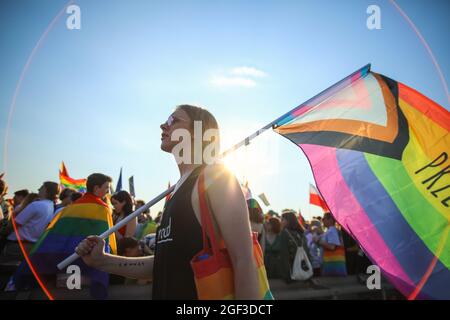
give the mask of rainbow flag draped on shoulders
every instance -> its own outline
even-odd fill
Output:
[[[79,192],[84,193],[86,192],[86,179],[74,179],[70,177],[64,163],[62,161],[59,172],[60,184],[63,188],[70,188],[74,189]]]
[[[335,218],[358,242],[374,263],[379,266],[384,275],[409,299],[450,299],[450,242],[449,238],[450,222],[450,158],[450,112],[410,87],[377,73],[371,72],[368,65],[278,119],[273,127],[275,131],[298,145],[308,157],[319,190]]]
[[[58,273],[56,265],[61,261],[73,253],[77,245],[89,235],[98,235],[102,233],[113,226],[111,208],[99,198],[90,193],[86,193],[78,200],[74,203],[66,207],[56,215],[38,241],[30,252],[29,259],[38,275],[43,276],[53,275]],[[107,297],[107,289],[109,281],[109,274],[89,267],[80,259],[73,263],[77,265],[81,268],[81,275],[89,278],[91,294],[95,299],[103,299]],[[16,273],[13,278],[16,289],[20,289],[30,284],[29,281],[31,272],[27,264],[23,263]],[[114,232],[106,241],[105,251],[109,253],[117,253]]]

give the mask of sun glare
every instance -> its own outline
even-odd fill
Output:
[[[228,155],[223,161],[229,170],[233,172],[238,180],[242,183],[249,182],[249,185],[257,188],[264,184],[265,179],[270,179],[270,176],[277,173],[278,167],[278,148],[279,138],[269,133],[262,134],[262,135],[250,142],[250,144],[242,147]],[[221,145],[227,146],[222,150],[225,150],[234,144],[240,141],[250,134],[248,127],[244,127],[240,128],[234,127],[231,134],[223,135],[228,138]]]

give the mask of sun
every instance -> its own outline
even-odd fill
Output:
[[[223,162],[228,169],[235,174],[235,175],[240,181],[244,183],[245,181],[243,180],[248,179],[250,169],[248,163],[248,159],[245,155],[245,151],[244,153],[243,150],[238,150],[223,159]]]
[[[278,142],[277,137],[266,133],[251,141],[250,144],[243,146],[233,152],[229,153],[222,161],[225,165],[236,177],[242,184],[248,183],[250,187],[256,192],[262,190],[278,171]],[[221,144],[226,147],[222,149],[223,152],[249,135],[249,128],[244,125],[240,126],[233,124],[221,138]],[[250,126],[258,128],[259,124]]]
[[[244,180],[249,178],[252,174],[252,166],[250,165],[251,159],[252,150],[251,145],[247,146],[243,146],[227,155],[226,157],[222,159],[223,162],[230,171],[234,173],[237,179],[244,183]],[[226,150],[230,147],[235,143],[239,142],[243,138],[245,138],[245,128],[239,128],[239,129],[235,127],[232,134],[222,137],[222,144],[228,146],[224,149]]]

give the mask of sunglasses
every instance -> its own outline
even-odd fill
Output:
[[[179,121],[188,121],[188,120],[180,118],[175,117],[172,115],[170,115],[167,120],[166,123],[169,126],[173,126],[171,125]]]

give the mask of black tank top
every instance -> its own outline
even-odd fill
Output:
[[[156,245],[153,272],[153,299],[166,299],[197,300],[197,295],[193,272],[191,268],[190,262],[194,255],[203,249],[202,230],[193,210],[191,199],[193,189],[196,181],[204,166],[199,166],[193,170],[189,176],[166,204],[163,213],[160,225],[157,229],[156,234]]]

